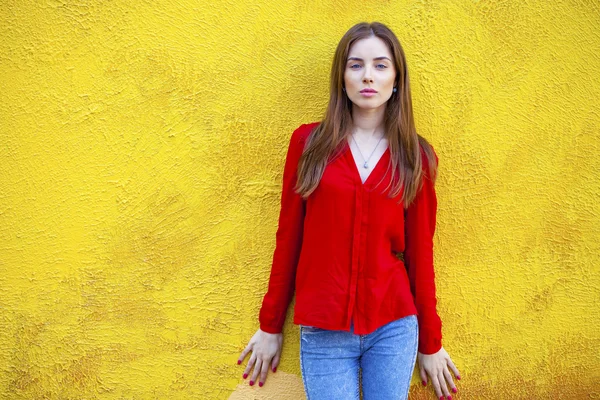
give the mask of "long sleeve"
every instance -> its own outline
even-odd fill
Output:
[[[305,200],[294,191],[297,179],[297,169],[299,160],[304,148],[306,125],[302,125],[293,132],[289,145],[284,169],[278,229],[276,233],[276,241],[267,293],[265,294],[259,314],[260,330],[271,333],[280,333],[283,328],[288,307],[294,294],[296,270],[302,244],[304,218],[305,212]]]
[[[406,210],[405,225],[405,251],[404,256],[408,269],[410,283],[418,314],[419,330],[419,351],[424,354],[434,354],[441,348],[442,326],[441,320],[436,310],[437,301],[435,283],[435,276],[433,258],[433,241],[436,223],[437,201],[434,185],[428,172],[424,174],[422,187],[414,200]],[[429,171],[425,152],[421,150],[424,171]]]

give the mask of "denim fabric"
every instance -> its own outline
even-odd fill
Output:
[[[416,315],[410,315],[389,323],[366,335],[355,335],[353,322],[349,332],[323,329],[309,326],[300,325],[300,360],[303,383],[308,400],[327,400],[338,399],[359,400],[360,387],[362,383],[363,400],[378,400],[407,399],[412,375],[415,365],[418,347],[418,324]]]

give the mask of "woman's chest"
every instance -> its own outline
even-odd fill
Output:
[[[402,209],[402,205],[399,200],[401,196],[389,197],[389,192],[392,178],[389,153],[387,148],[379,155],[375,165],[369,165],[369,168],[363,168],[363,164],[355,157],[347,145],[342,152],[328,163],[317,188],[309,197],[309,203],[319,203],[334,204],[338,207],[346,209],[347,207],[356,206],[358,201],[362,202],[362,208],[374,208],[384,214],[391,210]]]

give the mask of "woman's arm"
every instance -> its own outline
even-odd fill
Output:
[[[295,276],[302,240],[305,209],[305,201],[294,190],[297,177],[296,173],[298,162],[303,150],[307,125],[302,125],[293,132],[288,148],[283,176],[283,185],[281,197],[281,206],[278,229],[276,235],[276,242],[267,293],[265,294],[259,316],[260,327],[251,339],[237,360],[240,365],[248,354],[252,352],[243,374],[244,379],[248,378],[253,369],[249,384],[253,385],[259,378],[259,387],[264,385],[270,366],[274,373],[280,361],[283,340],[282,329],[288,307],[294,292]]]
[[[406,210],[405,217],[405,246],[404,259],[408,269],[409,278],[418,314],[419,326],[419,351],[424,354],[434,354],[441,348],[441,328],[442,324],[436,310],[437,301],[435,283],[435,276],[433,258],[433,241],[436,223],[437,199],[433,182],[430,176],[425,150],[421,149],[422,163],[424,171],[421,189],[417,193],[416,197]],[[436,165],[438,159],[436,154]]]
[[[276,241],[269,281],[268,290],[264,297],[259,315],[260,329],[269,333],[281,333],[288,307],[294,294],[296,270],[302,243],[305,208],[305,200],[294,191],[297,179],[297,166],[304,147],[308,126],[303,124],[293,132],[289,145],[284,169],[278,230],[276,234]]]
[[[409,277],[418,313],[419,327],[419,351],[418,356],[419,372],[423,385],[427,385],[428,374],[437,397],[451,399],[450,393],[448,389],[448,384],[454,394],[458,392],[449,370],[460,380],[459,372],[441,343],[441,331],[442,323],[436,309],[437,304],[433,258],[433,241],[436,223],[437,199],[434,187],[434,183],[430,175],[425,151],[421,149],[424,171],[423,184],[416,197],[406,211],[405,228],[405,261],[408,265]],[[437,166],[438,156],[434,153]]]

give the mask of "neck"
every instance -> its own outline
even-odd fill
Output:
[[[352,123],[353,127],[352,131],[355,136],[363,138],[368,141],[372,138],[380,138],[384,133],[384,117],[385,107],[379,107],[375,109],[362,109],[353,105],[352,110]]]

